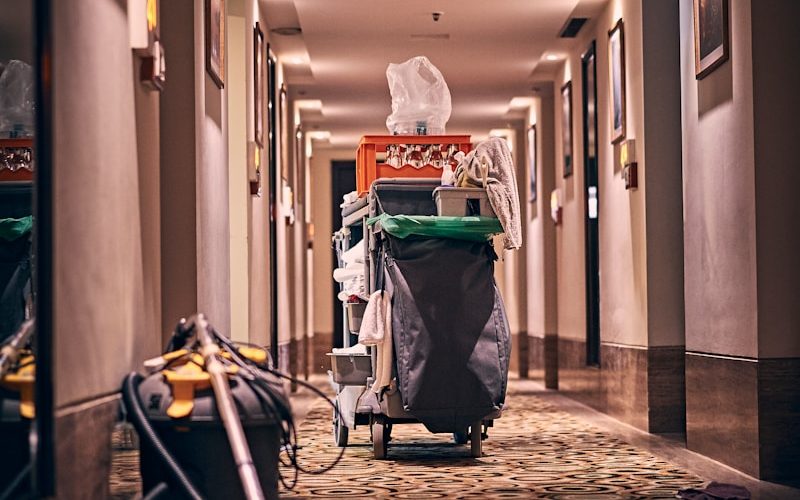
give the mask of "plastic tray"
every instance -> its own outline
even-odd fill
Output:
[[[368,354],[363,354],[327,353],[331,361],[331,369],[334,382],[343,385],[366,385],[367,378],[371,376],[371,356]]]

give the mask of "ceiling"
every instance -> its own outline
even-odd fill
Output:
[[[469,133],[477,138],[486,137],[491,129],[507,127],[514,114],[509,112],[509,102],[515,96],[531,96],[539,80],[551,78],[559,62],[545,61],[545,54],[563,54],[574,40],[557,38],[559,31],[571,16],[595,17],[608,0],[343,0],[261,0],[269,27],[301,26],[302,36],[270,35],[272,47],[283,63],[292,96],[302,99],[320,99],[323,110],[303,117],[310,128],[330,131],[332,146],[350,147],[356,144],[361,135],[369,133],[386,134],[385,120],[392,107],[386,76],[387,64],[403,62],[413,56],[426,55],[443,74],[451,92],[453,110],[447,129],[448,133]],[[448,35],[447,39],[412,39],[412,35]],[[437,23],[431,18],[434,11],[444,12]]]

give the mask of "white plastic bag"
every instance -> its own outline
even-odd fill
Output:
[[[0,136],[25,136],[33,134],[34,126],[34,79],[32,66],[17,60],[11,60],[0,75]]]
[[[445,133],[445,126],[451,114],[451,97],[449,89],[440,71],[425,56],[418,56],[399,64],[389,64],[387,71],[387,78],[392,99],[392,114],[387,118],[386,125],[392,135],[437,135]]]

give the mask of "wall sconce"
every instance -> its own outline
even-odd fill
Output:
[[[294,205],[294,195],[292,187],[288,183],[286,179],[282,179],[282,200],[283,214],[287,221],[288,225],[293,225],[295,220]]]
[[[560,189],[554,189],[551,193],[550,204],[551,212],[551,216],[555,224],[556,225],[560,225],[562,221],[562,206],[561,193]]]
[[[158,91],[162,90],[166,79],[166,69],[164,48],[160,41],[160,27],[159,23],[160,13],[158,0],[129,0],[127,4],[128,8],[129,32],[130,44],[135,54],[141,59],[139,80],[148,88]]]
[[[253,141],[247,141],[248,175],[250,194],[254,196],[261,196],[261,171],[260,167],[261,155],[261,148]]]
[[[634,190],[638,188],[638,167],[635,155],[635,139],[628,139],[620,144],[619,153],[619,158],[621,169],[621,175],[625,185],[625,190]]]

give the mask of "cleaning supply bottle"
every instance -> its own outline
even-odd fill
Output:
[[[443,167],[443,170],[441,178],[441,186],[453,186],[455,181],[455,176],[452,165],[448,162],[446,162]]]

